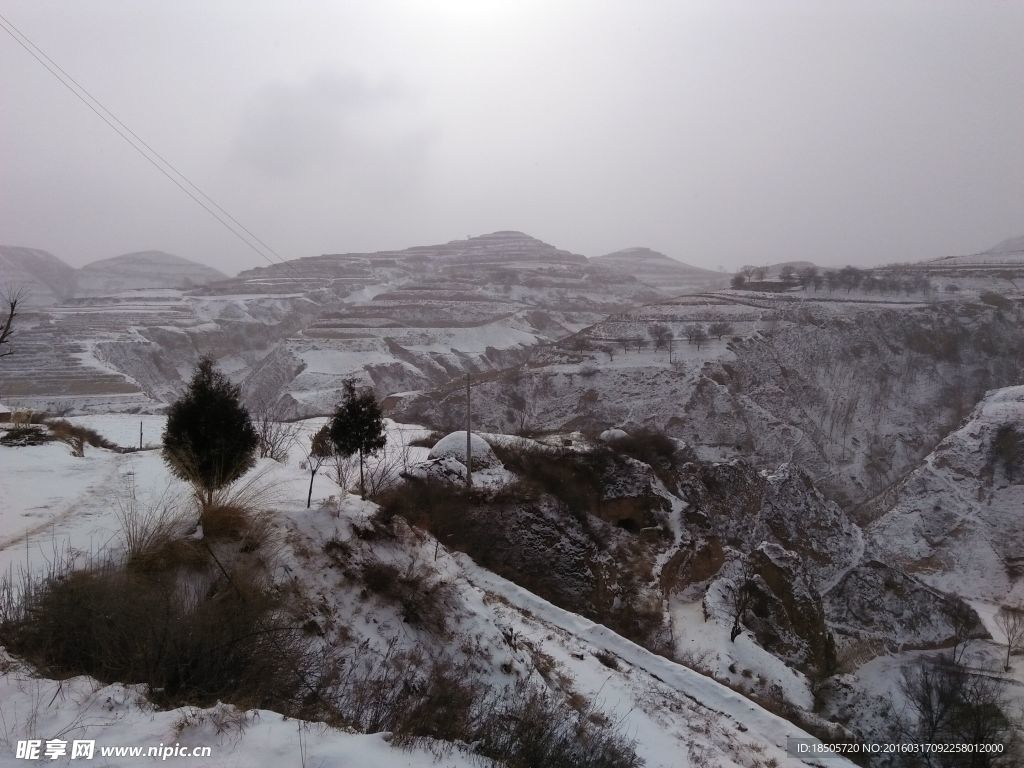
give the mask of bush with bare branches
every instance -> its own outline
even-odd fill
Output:
[[[283,421],[281,409],[272,402],[264,399],[259,401],[251,408],[250,413],[258,439],[257,456],[261,458],[270,458],[279,462],[286,462],[291,448],[295,445],[301,430],[300,423]]]

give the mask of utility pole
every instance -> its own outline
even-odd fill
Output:
[[[673,345],[674,337],[670,335],[668,340],[669,344],[669,361],[671,366],[673,363]]]
[[[467,371],[466,378],[466,467],[467,469],[466,482],[467,487],[472,487],[472,475],[471,422],[470,375]]]
[[[143,446],[143,423],[140,419],[139,438],[139,449],[142,450]]]

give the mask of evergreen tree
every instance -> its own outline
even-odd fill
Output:
[[[241,404],[239,389],[217,370],[210,359],[204,358],[199,364],[185,394],[170,406],[163,438],[162,456],[174,475],[193,484],[207,505],[211,505],[214,491],[235,481],[254,465],[258,437],[246,408]]]
[[[337,407],[330,423],[330,437],[337,453],[343,456],[350,456],[358,451],[360,471],[360,495],[365,498],[364,465],[364,455],[374,453],[384,447],[387,438],[384,432],[382,410],[372,391],[368,390],[361,394],[357,392],[353,381],[349,380],[344,383],[345,391],[343,402]]]

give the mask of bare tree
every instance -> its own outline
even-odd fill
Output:
[[[818,277],[818,268],[812,265],[799,269],[798,274],[799,278],[804,287],[806,287],[814,282],[815,278]]]
[[[696,345],[697,349],[699,350],[702,344],[707,341],[708,335],[705,327],[701,324],[694,324],[686,328],[686,335],[690,343]]]
[[[0,298],[0,358],[13,354],[13,350],[9,347],[14,329],[14,321],[19,316],[18,307],[24,300],[24,291],[20,289],[7,289]]]
[[[733,333],[734,328],[729,322],[714,322],[708,328],[708,334],[715,337],[720,340],[725,335]]]
[[[325,425],[312,436],[306,454],[305,466],[311,473],[307,502],[307,509],[311,507],[311,500],[314,480],[317,473],[328,459],[334,455],[334,447],[331,440],[329,427]]]
[[[533,431],[539,411],[538,404],[538,389],[541,385],[539,377],[528,373],[524,373],[523,369],[515,369],[503,383],[504,396],[508,404],[506,412],[506,418],[515,434],[525,435]]]
[[[1013,725],[1007,716],[1003,681],[987,675],[972,673],[960,665],[923,659],[904,673],[901,689],[911,716],[910,722],[901,722],[898,726],[904,739],[921,743],[1002,744],[1004,748],[1010,744]],[[937,767],[970,765],[982,768],[995,764],[1001,753],[989,753],[977,752],[969,763],[960,762],[960,756],[941,753],[919,755],[920,762],[911,764]]]
[[[656,323],[648,328],[648,334],[652,340],[656,351],[660,349],[667,344],[672,335],[671,331],[664,323]]]
[[[298,423],[289,423],[282,420],[280,410],[270,401],[265,399],[259,401],[250,411],[251,417],[259,439],[257,454],[260,458],[270,458],[279,462],[287,461],[289,451],[297,439],[300,429]]]
[[[354,479],[358,466],[358,458],[354,456],[344,456],[339,454],[335,454],[330,458],[331,463],[330,467],[333,481],[343,493],[347,493],[349,489],[353,484]]]
[[[951,612],[951,618],[953,630],[953,645],[951,651],[951,658],[954,664],[961,664],[964,654],[973,636],[977,620],[975,613],[963,602],[958,599]]]
[[[754,572],[750,560],[746,559],[743,564],[741,573],[733,583],[728,595],[728,599],[733,621],[729,636],[732,643],[741,634],[743,627],[742,622],[743,616],[749,606],[754,594],[753,585]]]
[[[1009,671],[1011,654],[1016,650],[1020,650],[1024,642],[1024,608],[1017,606],[1001,606],[995,617],[996,626],[1004,633],[1007,649],[1005,664],[1005,670]]]

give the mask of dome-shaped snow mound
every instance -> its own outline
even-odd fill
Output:
[[[457,431],[447,435],[439,440],[429,452],[429,459],[438,459],[453,458],[465,465],[466,461],[466,431]],[[502,466],[500,462],[489,444],[481,437],[474,433],[471,437],[472,467],[475,470]]]
[[[616,428],[610,428],[601,432],[599,436],[599,440],[604,443],[610,443],[627,438],[628,438],[628,434],[624,430]]]

